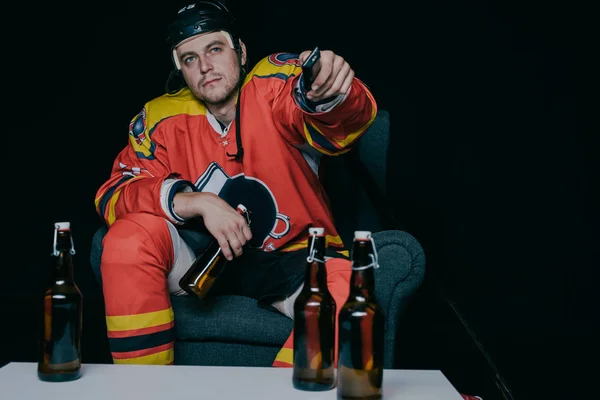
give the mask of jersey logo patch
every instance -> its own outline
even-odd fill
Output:
[[[269,238],[278,240],[290,232],[290,217],[279,212],[276,200],[272,192],[265,183],[256,178],[240,174],[230,177],[217,162],[212,162],[198,179],[195,184],[199,191],[215,193],[234,208],[239,204],[243,204],[249,210],[251,222],[250,226],[253,237],[250,242],[250,246],[267,251],[274,250],[273,246],[265,244]]]
[[[140,145],[143,143],[146,138],[145,132],[147,127],[146,114],[145,108],[143,108],[138,115],[133,118],[129,125],[129,133],[134,139],[137,144]]]
[[[154,152],[156,148],[155,144],[151,140],[149,135],[147,132],[147,121],[145,108],[143,108],[138,115],[133,118],[129,125],[130,144],[138,157],[143,159],[154,160]]]
[[[277,53],[269,56],[268,61],[272,64],[279,67],[286,65],[302,66],[301,65],[298,54],[284,53]]]

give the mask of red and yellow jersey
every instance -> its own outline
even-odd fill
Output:
[[[129,128],[129,143],[117,156],[112,167],[111,176],[98,190],[95,201],[97,211],[109,226],[124,213],[139,212],[160,215],[176,224],[185,224],[184,220],[173,212],[171,202],[176,192],[183,190],[210,191],[218,195],[252,186],[269,195],[260,199],[260,207],[270,208],[273,218],[259,246],[266,251],[280,250],[289,251],[305,247],[310,225],[325,227],[329,247],[343,246],[334,226],[326,197],[318,177],[318,162],[321,155],[338,155],[347,151],[372,123],[377,113],[377,105],[368,88],[356,78],[347,96],[326,112],[309,112],[298,103],[293,93],[302,70],[296,55],[281,53],[263,58],[246,76],[241,93],[240,135],[245,154],[238,160],[231,156],[237,152],[235,120],[225,131],[187,87],[174,94],[165,94],[146,103],[140,113],[132,119]]]

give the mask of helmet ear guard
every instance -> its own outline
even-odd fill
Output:
[[[223,31],[231,47],[235,49],[241,57],[241,49],[239,41],[236,34],[235,19],[230,11],[222,0],[203,0],[187,5],[179,10],[176,18],[172,23],[168,25],[167,36],[167,42],[172,54],[172,60],[176,68],[180,71],[181,67],[176,52],[176,46],[183,41],[194,36],[206,33],[218,31]]]

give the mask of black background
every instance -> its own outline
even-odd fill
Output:
[[[583,95],[593,71],[589,63],[598,46],[592,41],[591,12],[572,2],[488,1],[349,2],[340,0],[289,2],[265,0],[235,2],[252,64],[271,52],[300,52],[318,45],[341,54],[373,91],[381,108],[390,111],[392,132],[389,171],[389,202],[395,207],[397,227],[415,235],[425,249],[429,268],[449,291],[487,352],[510,384],[516,398],[569,398],[585,380],[584,360],[593,358],[599,331],[598,298],[594,272],[600,265],[599,135],[587,132],[584,114],[592,97]],[[164,39],[164,24],[182,2],[125,2],[58,3],[50,2],[17,3],[5,11],[3,138],[5,233],[3,241],[2,316],[0,361],[35,361],[36,322],[40,292],[50,261],[54,221],[71,220],[76,246],[76,277],[86,301],[84,362],[108,362],[100,292],[93,279],[88,261],[90,240],[100,223],[94,209],[95,190],[107,178],[113,158],[126,143],[128,123],[146,101],[161,94],[171,65]],[[445,331],[442,317],[425,309],[411,319],[415,332],[429,331],[414,351],[424,358],[403,366],[436,369],[450,365],[457,386],[463,391],[484,390],[466,351],[472,344]]]

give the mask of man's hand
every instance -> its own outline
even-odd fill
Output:
[[[242,247],[252,238],[252,234],[245,218],[221,198],[211,193],[195,192],[181,193],[175,194],[174,201],[174,211],[179,215],[184,218],[202,217],[206,228],[219,244],[225,257],[229,260],[242,254]]]
[[[315,76],[311,90],[307,92],[307,98],[314,102],[344,94],[347,94],[351,87],[354,76],[354,72],[346,61],[340,56],[328,50],[323,50],[320,54],[320,58],[313,67],[313,75]],[[303,63],[310,54],[312,50],[308,50],[301,53],[299,57],[300,62]]]

